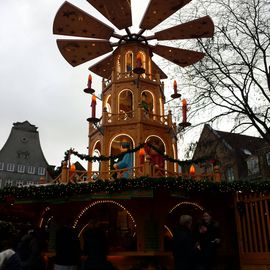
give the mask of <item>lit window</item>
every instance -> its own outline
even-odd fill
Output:
[[[4,162],[0,162],[0,170],[4,170]]]
[[[228,167],[226,170],[226,175],[227,181],[234,181],[235,179],[234,172],[232,167]]]
[[[25,171],[25,165],[23,165],[19,164],[17,168],[17,171],[20,173],[24,173]]]
[[[260,172],[259,168],[259,164],[258,157],[254,156],[252,157],[251,157],[247,160],[248,174],[248,175],[252,175],[257,174]]]
[[[38,175],[45,175],[45,168],[43,167],[38,167]]]
[[[128,51],[125,56],[125,63],[126,61],[125,70],[127,72],[131,72],[133,68],[133,53],[130,51]]]
[[[11,163],[8,163],[7,166],[7,171],[13,172],[15,168],[15,164]]]
[[[28,169],[28,173],[31,174],[35,174],[35,167],[31,166],[29,166]]]
[[[270,166],[270,152],[266,153],[266,158],[268,166]]]

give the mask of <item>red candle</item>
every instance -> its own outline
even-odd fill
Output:
[[[185,123],[186,123],[187,119],[187,103],[186,99],[183,99],[182,102],[182,115],[183,119],[182,122]]]
[[[139,150],[140,164],[143,164],[144,162],[145,150],[146,149],[142,148]]]
[[[89,74],[88,79],[88,85],[87,83],[88,88],[92,89],[91,88],[92,82],[92,78],[91,74]]]
[[[136,66],[137,68],[141,68],[142,66],[142,61],[141,56],[138,52],[136,62],[137,63]]]
[[[177,94],[177,83],[175,79],[173,83],[174,94]]]
[[[92,100],[91,104],[92,110],[92,118],[96,118],[96,96],[94,95],[92,95]]]

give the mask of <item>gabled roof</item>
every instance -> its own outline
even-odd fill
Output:
[[[0,151],[0,162],[18,164],[25,165],[29,165],[37,167],[48,167],[48,162],[47,162],[41,147],[39,133],[36,126],[29,123],[29,121],[25,121],[23,122],[18,122],[14,123],[9,136],[3,147]]]
[[[264,139],[262,138],[251,136],[240,134],[234,133],[215,130],[211,128],[208,124],[204,126],[206,127],[212,131],[217,137],[221,139],[222,143],[228,148],[237,152],[248,156],[253,154],[259,149],[265,147],[266,143]]]
[[[75,164],[76,170],[85,171],[87,170],[82,166],[80,162],[76,161]]]
[[[13,123],[13,127],[16,129],[17,129],[30,132],[37,132],[37,128],[36,126],[31,124],[27,121],[27,120],[23,122],[19,122]]]

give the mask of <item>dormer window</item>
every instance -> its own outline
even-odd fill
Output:
[[[13,172],[15,168],[15,164],[11,163],[8,163],[7,166],[7,171]]]
[[[26,171],[30,174],[35,174],[35,167],[33,166],[28,166],[28,171]]]
[[[43,167],[38,167],[38,175],[42,175],[41,176],[45,175],[46,171],[47,170]]]
[[[17,171],[20,173],[24,173],[25,171],[25,165],[23,165],[19,164],[17,167]]]
[[[259,173],[260,172],[259,167],[259,161],[257,156],[252,156],[247,159],[248,175],[254,175]]]

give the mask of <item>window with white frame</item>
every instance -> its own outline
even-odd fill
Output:
[[[11,163],[8,163],[7,166],[7,171],[13,172],[15,168],[15,164]]]
[[[43,167],[38,167],[38,175],[43,175],[41,176],[45,175],[46,169]]]
[[[35,167],[33,166],[28,166],[28,168],[27,172],[30,174],[35,174]]]
[[[270,166],[270,152],[266,153],[266,158],[268,166]]]
[[[4,162],[0,162],[0,170],[4,170]]]
[[[230,181],[228,182],[233,181],[235,180],[234,172],[232,167],[228,167],[226,170],[226,177],[227,181]]]
[[[25,165],[19,164],[17,167],[17,171],[20,173],[24,173],[25,171]]]
[[[259,162],[258,157],[254,156],[251,157],[247,159],[248,175],[252,175],[257,174],[260,172],[259,167]]]

